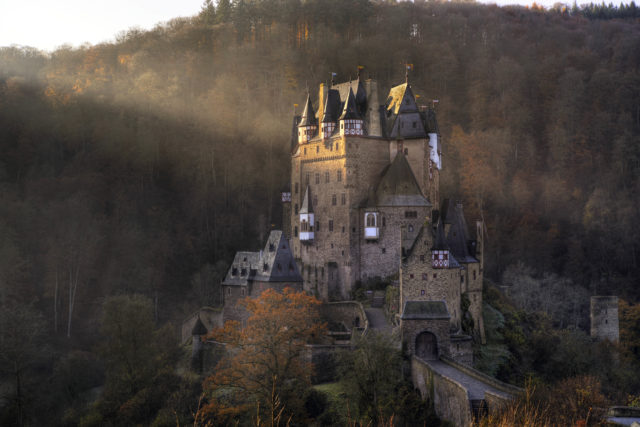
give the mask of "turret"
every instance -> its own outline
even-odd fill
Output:
[[[444,234],[444,229],[442,221],[439,221],[435,233],[434,245],[432,248],[432,268],[449,268],[449,261],[450,257],[449,248],[446,242]]]
[[[307,186],[302,206],[299,212],[300,220],[300,241],[304,243],[311,243],[314,239],[314,216],[313,209],[310,192],[310,188]]]
[[[350,89],[345,103],[342,114],[340,117],[340,135],[344,135],[348,136],[353,135],[363,135],[364,128],[363,124],[364,122],[357,109],[355,101],[355,97],[352,90]]]
[[[301,144],[305,143],[312,139],[315,134],[316,134],[318,126],[317,120],[313,106],[310,100],[310,95],[308,95],[304,109],[302,114],[301,119],[298,125],[298,142]]]
[[[322,117],[321,132],[323,139],[328,139],[333,133],[337,125],[337,118],[339,111],[339,92],[335,90],[328,90],[326,95]]]
[[[208,333],[206,328],[198,315],[198,317],[192,329],[192,366],[194,370],[198,372],[202,372],[202,354],[203,348],[202,337]]]

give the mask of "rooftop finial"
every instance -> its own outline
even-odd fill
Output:
[[[406,66],[405,81],[408,85],[409,74],[409,71],[412,71],[413,67],[413,64],[407,63]]]
[[[335,80],[334,80],[337,75],[337,73],[333,72],[331,72],[331,85],[332,87],[335,83]]]
[[[361,75],[361,71],[365,68],[363,67],[365,66],[359,65],[357,67],[358,72],[357,70],[357,78],[360,79]]]

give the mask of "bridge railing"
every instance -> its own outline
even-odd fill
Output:
[[[524,392],[524,389],[510,384],[505,383],[499,380],[477,370],[466,365],[461,364],[446,356],[441,356],[441,361],[493,387],[498,390],[510,395],[514,397]]]

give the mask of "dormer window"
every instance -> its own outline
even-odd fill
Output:
[[[267,271],[268,269],[268,264],[266,263],[264,263],[263,267],[263,271]]]
[[[241,276],[245,276],[247,275],[247,271],[246,268],[242,268],[241,271]]]
[[[233,267],[232,270],[231,274],[233,275],[231,276],[237,276],[238,274],[238,269],[235,267]]]
[[[272,243],[270,243],[269,246],[269,252],[273,252],[275,249],[275,245]]]

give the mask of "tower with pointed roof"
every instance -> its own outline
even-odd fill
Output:
[[[414,87],[407,81],[390,89],[384,103],[378,103],[378,84],[372,79],[362,80],[359,74],[357,79],[341,83],[321,84],[316,102],[308,94],[302,115],[294,118],[294,128],[297,132],[292,139],[290,217],[284,222],[291,224],[290,245],[302,276],[304,289],[326,300],[346,299],[357,282],[398,277],[404,290],[404,301],[445,301],[452,332],[460,328],[467,313],[475,319],[474,324],[481,325],[481,261],[475,258],[476,240],[469,238],[461,208],[448,202],[440,208],[439,175],[442,165],[441,143],[434,109],[418,103]],[[471,302],[472,309],[463,310],[460,305],[463,293]]]

